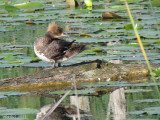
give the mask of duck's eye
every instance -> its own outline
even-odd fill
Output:
[[[58,31],[60,34],[63,33],[63,29],[60,27],[58,27]]]

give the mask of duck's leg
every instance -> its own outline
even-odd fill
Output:
[[[61,63],[58,63],[58,67],[61,67]]]
[[[55,63],[56,65],[56,61],[54,61],[53,64],[52,68],[55,69],[56,68]]]

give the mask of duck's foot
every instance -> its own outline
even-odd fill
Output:
[[[55,64],[57,63],[55,62],[54,61],[52,68],[53,69],[57,68],[56,67]]]
[[[61,63],[58,63],[58,67],[61,67]]]
[[[45,70],[49,70],[53,68],[51,68],[45,68]]]

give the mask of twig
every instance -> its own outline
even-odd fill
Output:
[[[76,101],[77,108],[78,120],[80,120],[80,116],[79,105],[78,95],[77,91],[76,82],[75,75],[73,73],[73,81],[75,92],[75,96],[77,100]]]
[[[65,98],[70,92],[72,90],[68,90],[70,91],[67,91],[59,101],[50,109],[47,113],[41,120],[45,120],[45,118],[47,118],[58,106]]]

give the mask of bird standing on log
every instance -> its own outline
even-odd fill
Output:
[[[56,22],[53,22],[49,24],[47,31],[44,37],[41,37],[35,40],[34,45],[34,51],[35,53],[41,60],[46,61],[52,63],[53,63],[53,68],[55,68],[55,65],[57,62],[59,67],[60,65],[60,63],[64,61],[66,61],[72,58],[84,50],[85,50],[85,45],[75,42],[75,40],[74,40],[71,42],[64,40],[58,38],[64,36],[68,36],[63,33],[63,29],[56,24]]]

